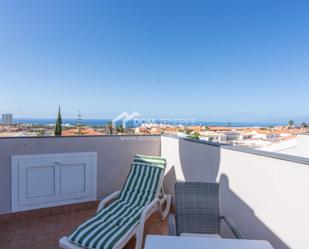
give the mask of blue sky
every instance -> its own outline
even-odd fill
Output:
[[[47,118],[56,116],[58,104],[62,107],[63,117],[74,118],[80,110],[84,118],[111,118],[124,111],[131,112],[137,111],[145,117],[180,118],[190,118],[214,121],[264,121],[295,118],[309,117],[309,1],[267,1],[261,0],[229,1],[171,1],[164,0],[124,1],[48,0],[28,1],[2,0],[0,4],[0,83],[1,89],[0,112],[11,112],[17,117]]]

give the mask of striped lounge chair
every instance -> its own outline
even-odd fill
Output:
[[[100,203],[96,214],[78,227],[69,236],[61,238],[59,242],[60,247],[70,249],[78,249],[82,248],[97,249],[121,249],[135,234],[136,238],[136,249],[140,249],[142,245],[144,224],[147,218],[155,211],[159,211],[163,220],[168,214],[171,200],[171,196],[164,194],[162,184],[166,162],[163,158],[151,156],[136,155],[133,162],[128,176],[122,190],[114,193],[104,199]],[[105,204],[115,199],[111,204],[104,208]],[[166,201],[166,207],[162,211],[162,206]]]

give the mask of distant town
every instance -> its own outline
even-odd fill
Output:
[[[238,146],[254,148],[269,151],[276,151],[282,148],[291,147],[297,142],[297,135],[303,134],[309,132],[309,126],[306,122],[296,126],[292,120],[288,121],[286,126],[253,127],[239,127],[227,126],[183,125],[160,124],[154,123],[144,123],[137,127],[125,128],[120,123],[116,128],[111,122],[107,122],[106,125],[90,125],[84,124],[79,114],[75,124],[68,124],[62,125],[61,120],[55,120],[55,124],[33,124],[18,122],[14,122],[13,115],[8,113],[2,115],[2,121],[0,124],[0,137],[18,137],[51,136],[55,136],[57,122],[60,121],[61,131],[58,135],[65,136],[120,135],[158,135],[163,134],[185,138],[195,139]]]

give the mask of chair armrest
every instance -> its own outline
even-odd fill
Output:
[[[159,210],[160,202],[159,198],[155,198],[152,202],[148,204],[146,208],[143,209],[140,219],[137,229],[136,233],[135,231],[136,243],[135,248],[137,249],[141,249],[142,247],[143,238],[144,230],[144,226],[147,218],[154,212]]]
[[[244,239],[244,237],[242,233],[240,231],[236,225],[229,217],[225,216],[221,216],[220,219],[224,221],[231,230],[233,234],[236,237],[234,238],[240,239]]]
[[[146,220],[149,213],[158,205],[159,205],[160,201],[158,198],[155,198],[142,212],[140,220],[143,221],[145,221]]]
[[[158,207],[160,203],[160,200],[157,198],[156,198],[149,204],[148,205],[142,212],[140,219],[139,226],[139,234],[143,234],[144,226],[144,224],[149,215],[153,213],[156,210],[158,210]]]
[[[101,200],[97,209],[97,213],[98,212],[103,208],[104,208],[105,204],[110,201],[116,198],[120,193],[120,191],[117,191],[115,192]]]
[[[176,222],[175,215],[170,213],[168,216],[168,221],[169,235],[172,236],[176,236]]]

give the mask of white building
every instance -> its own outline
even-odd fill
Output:
[[[200,139],[203,140],[211,142],[219,142],[219,138],[220,134],[218,132],[210,131],[204,131],[200,132]]]
[[[2,114],[2,123],[7,124],[12,124],[13,122],[13,115],[9,113],[5,114]]]
[[[237,140],[239,140],[240,134],[239,132],[229,131],[230,132],[225,132],[221,133],[219,138],[219,142],[223,143],[227,143]]]

